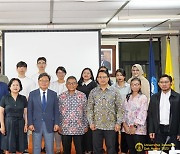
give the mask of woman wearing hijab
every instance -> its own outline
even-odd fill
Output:
[[[131,73],[132,71],[132,76],[128,81],[129,84],[134,77],[135,79],[135,77],[140,79],[141,81],[141,90],[144,95],[146,95],[147,99],[148,97],[148,103],[150,99],[150,87],[149,82],[143,75],[144,73],[141,65],[139,64],[135,64],[132,66]]]

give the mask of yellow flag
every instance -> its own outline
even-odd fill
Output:
[[[165,74],[170,75],[171,76],[173,80],[171,88],[174,90],[175,90],[174,79],[173,70],[172,63],[172,59],[170,45],[170,39],[167,39],[166,44],[166,61],[165,70]]]

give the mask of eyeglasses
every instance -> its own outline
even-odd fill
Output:
[[[42,65],[47,63],[43,62],[39,62],[36,64],[41,65],[42,63]]]
[[[107,76],[100,76],[97,78],[101,79],[105,79],[109,77]]]
[[[49,80],[39,80],[40,82],[45,83],[49,82]]]
[[[169,81],[161,81],[158,83],[163,84],[165,83],[166,84],[171,82]]]
[[[73,86],[78,84],[76,83],[78,82],[67,82],[67,85],[73,85]]]

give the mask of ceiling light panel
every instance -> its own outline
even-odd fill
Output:
[[[172,8],[173,9],[180,8],[180,0],[131,0],[125,8],[126,9],[152,9],[150,8],[157,9],[164,9],[168,8],[168,9]]]

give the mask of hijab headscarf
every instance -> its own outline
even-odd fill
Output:
[[[143,76],[144,74],[144,72],[141,65],[139,64],[135,64],[132,66],[132,70],[135,66],[139,71],[139,76],[136,76],[136,77],[140,79],[141,81],[141,90],[144,95],[146,95],[146,98],[147,96],[149,102],[150,98],[150,88],[149,81]],[[135,76],[134,76],[132,76],[128,81],[129,84],[130,82]]]

